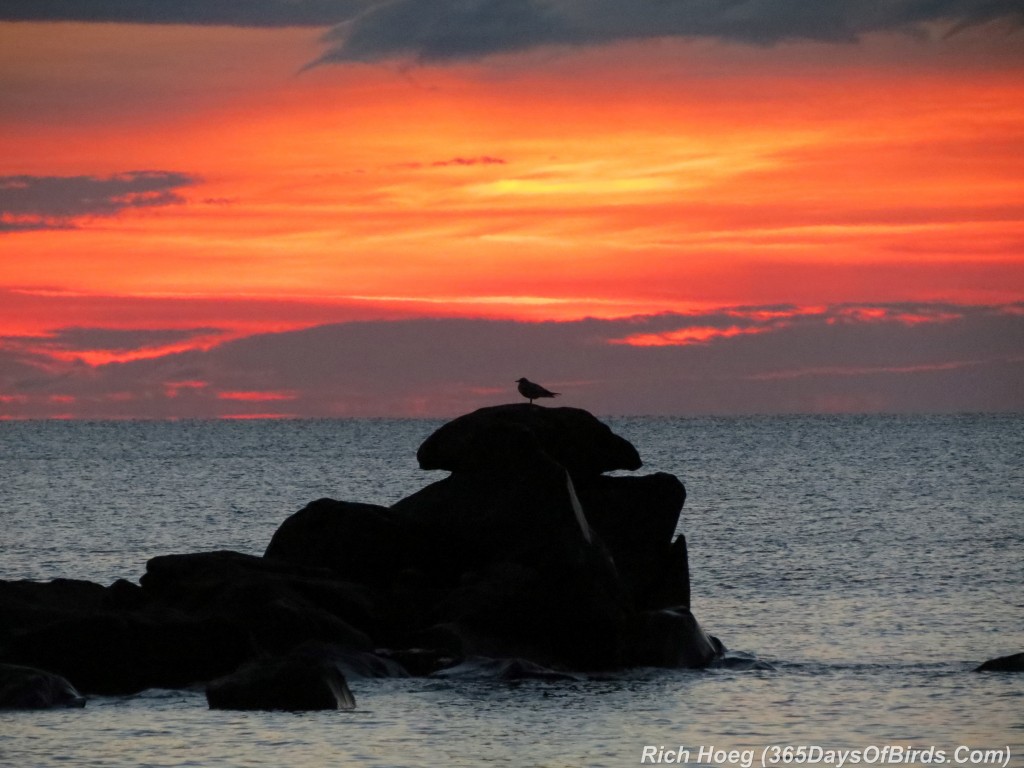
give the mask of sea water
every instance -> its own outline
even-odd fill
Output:
[[[668,471],[683,479],[689,494],[679,527],[689,541],[694,613],[730,650],[727,664],[703,671],[643,669],[578,681],[505,683],[478,678],[351,680],[356,710],[299,714],[209,711],[201,690],[152,690],[126,697],[91,697],[85,709],[0,713],[0,766],[495,766],[778,765],[1024,765],[1024,675],[972,672],[984,659],[1024,650],[1024,414],[923,416],[821,416],[609,419],[612,428],[638,446],[647,472]],[[0,579],[137,580],[152,556],[219,549],[261,554],[280,522],[310,501],[323,496],[388,505],[446,474],[418,470],[414,450],[440,423],[420,420],[305,420],[233,422],[0,422]]]

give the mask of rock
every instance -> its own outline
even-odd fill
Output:
[[[683,484],[675,477],[666,473],[657,473],[646,476],[620,477],[603,476],[582,481],[577,486],[578,495],[588,522],[607,547],[623,579],[627,589],[640,608],[659,608],[674,605],[689,605],[688,567],[686,563],[685,539],[681,544],[672,545],[686,493]]]
[[[718,639],[706,633],[689,610],[684,608],[678,608],[644,612],[635,617],[630,628],[630,666],[643,666],[673,668],[699,668],[707,666],[724,654],[725,648]]]
[[[566,548],[576,549],[585,542],[573,512],[564,477],[558,475],[525,483],[512,476],[486,477],[474,474],[457,473],[431,484],[392,506],[392,512],[415,544],[407,554],[406,566],[415,569],[431,580],[449,585],[457,582],[463,573],[478,571],[493,563],[508,560],[524,563],[546,563],[565,555]]]
[[[0,661],[51,670],[67,678],[82,692],[107,695],[128,694],[154,687],[179,688],[221,677],[256,655],[283,652],[310,640],[329,642],[363,653],[375,647],[365,627],[372,627],[372,591],[333,578],[328,570],[275,562],[231,551],[162,556],[149,561],[142,588],[122,580],[106,588],[85,582],[0,583]]]
[[[72,615],[51,624],[13,633],[3,649],[3,661],[50,670],[65,677],[82,692],[106,695],[131,694],[151,687],[180,688],[225,674],[252,654],[245,632],[227,622],[176,615],[172,613],[143,615],[130,613],[98,612],[92,614]]]
[[[337,579],[325,568],[274,560],[227,551],[156,557],[148,561],[146,574],[141,579],[143,590],[151,601],[195,616],[220,619],[240,627],[268,650],[280,650],[306,640],[321,640],[345,643],[344,635],[348,635],[354,648],[365,649],[371,646],[367,631],[372,631],[375,594],[370,588]]]
[[[141,588],[120,581],[108,588],[87,582],[58,580],[51,582],[0,582],[0,661],[47,670],[67,678],[78,690],[86,693],[115,694],[133,693],[149,687],[179,687],[230,671],[247,656],[249,644],[245,633],[219,620],[198,618],[141,599]]]
[[[523,657],[543,665],[576,670],[597,670],[617,668],[623,666],[625,650],[623,634],[628,608],[612,567],[597,549],[580,553],[580,558],[539,569],[513,563],[497,563],[477,577],[470,577],[441,604],[440,611],[460,641],[460,651],[464,656]]]
[[[361,583],[378,583],[389,580],[401,566],[405,549],[402,528],[396,524],[389,509],[374,505],[340,501],[324,498],[313,502],[291,516],[278,528],[264,554],[265,559],[328,569],[334,576]]]
[[[661,473],[638,477],[606,476],[603,472],[641,466],[635,448],[585,411],[523,404],[481,409],[442,426],[419,449],[420,465],[453,473],[389,507],[320,498],[283,521],[261,557],[226,551],[168,555],[149,560],[139,585],[121,579],[110,586],[64,580],[48,583],[0,582],[0,662],[51,670],[85,693],[117,694],[206,683],[211,706],[301,709],[346,705],[345,677],[405,675],[399,660],[417,674],[428,674],[470,656],[520,660],[500,673],[504,678],[610,670],[633,665],[703,666],[722,653],[721,643],[705,634],[690,612],[687,543],[676,531],[687,492],[677,478]]]
[[[529,404],[516,404],[483,408],[450,421],[433,433],[419,448],[417,456],[421,468],[448,470],[454,472],[504,472],[531,465],[537,454],[542,454],[566,469],[574,476],[595,475],[618,469],[634,470],[643,465],[635,447],[585,410],[572,408],[546,408]]]
[[[1024,652],[991,659],[984,662],[974,670],[979,672],[986,671],[1013,672],[1020,672],[1024,671]]]
[[[629,609],[628,597],[609,554],[598,538],[587,543],[572,510],[564,476],[536,477],[528,484],[512,476],[456,473],[395,504],[391,510],[418,546],[408,560],[419,588],[435,590],[425,601],[431,606],[420,617],[422,631],[443,624],[456,639],[459,653],[489,656],[523,656],[539,662],[573,668],[607,668],[621,663],[623,618]],[[420,642],[423,636],[403,638],[407,642]]]
[[[81,616],[108,610],[112,602],[107,588],[91,582],[65,579],[58,579],[48,582],[14,581],[0,581],[0,647],[12,633],[45,626],[71,616]]]
[[[86,700],[68,680],[56,674],[28,667],[8,664],[0,664],[0,709],[35,709],[61,707],[85,707]]]
[[[644,603],[647,607],[668,606],[679,606],[689,610],[691,606],[691,599],[687,542],[684,535],[680,534],[673,542],[669,550],[662,572],[662,580],[646,596]]]
[[[283,656],[254,660],[229,675],[210,682],[206,688],[206,695],[210,709],[253,710],[280,710],[299,711],[354,708],[355,702],[339,663],[331,650],[321,646],[298,648]]]

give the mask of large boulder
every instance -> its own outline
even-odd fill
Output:
[[[685,486],[674,476],[664,472],[650,475],[618,477],[600,476],[577,484],[578,496],[588,523],[606,545],[632,597],[641,608],[656,608],[678,605],[689,606],[689,587],[685,540],[673,542],[686,495]]]
[[[391,509],[418,547],[410,552],[409,577],[401,592],[408,595],[415,583],[430,608],[419,616],[421,631],[438,624],[446,626],[454,644],[446,647],[466,655],[523,656],[543,663],[581,669],[615,667],[622,658],[622,619],[629,609],[628,597],[609,554],[598,538],[584,533],[574,513],[564,473],[523,483],[513,476],[456,473],[396,503]]]
[[[149,561],[141,587],[121,580],[107,588],[86,582],[0,582],[0,661],[50,670],[67,678],[79,691],[106,695],[127,694],[153,687],[180,688],[225,675],[253,657],[284,652],[307,641],[329,642],[359,653],[373,649],[375,595],[371,589],[337,579],[326,569],[273,561],[239,553],[223,551],[157,557]]]
[[[587,541],[574,513],[565,477],[557,474],[527,483],[511,476],[482,476],[471,473],[457,473],[429,485],[393,505],[392,511],[415,546],[409,549],[404,566],[420,572],[430,580],[445,583],[456,582],[464,573],[477,571],[495,562],[511,561],[534,564],[550,563],[565,555],[566,549],[576,549]]]
[[[404,564],[405,552],[408,547],[402,527],[396,523],[390,510],[381,506],[322,498],[309,504],[291,516],[277,529],[264,553],[264,559],[327,569],[335,576],[361,583],[378,583],[389,580]]]
[[[86,700],[67,679],[55,674],[41,670],[17,665],[0,664],[0,709],[36,709],[62,707],[85,707]]]
[[[327,569],[305,564],[274,560],[230,551],[159,556],[147,562],[147,570],[141,579],[143,591],[152,602],[205,618],[221,619],[239,627],[263,650],[280,650],[307,640],[332,641],[363,650],[371,644],[365,632],[372,631],[374,606],[377,596],[369,587],[341,580]]]
[[[483,408],[450,421],[433,433],[419,448],[417,456],[421,468],[448,470],[454,472],[503,472],[532,467],[538,455],[547,457],[576,476],[594,475],[614,470],[637,470],[643,465],[635,447],[585,410],[573,408],[547,408],[530,404],[515,404]]]
[[[227,622],[153,611],[145,614],[103,611],[90,614],[71,615],[44,626],[13,632],[4,647],[2,657],[4,661],[50,670],[66,678],[80,691],[105,695],[129,694],[153,687],[180,688],[224,674],[252,654],[245,632]]]
[[[117,603],[109,589],[92,582],[67,579],[56,579],[48,582],[16,581],[0,581],[0,647],[4,646],[11,636],[29,629],[42,627],[69,617],[82,616],[109,610]]]

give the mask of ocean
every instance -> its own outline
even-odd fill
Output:
[[[688,538],[694,614],[730,650],[725,664],[704,671],[640,669],[576,681],[499,682],[475,675],[420,679],[351,680],[356,710],[308,713],[210,711],[201,690],[152,690],[126,697],[91,697],[84,709],[0,713],[0,766],[267,766],[299,768],[330,766],[495,766],[616,768],[641,765],[979,765],[1024,766],[1024,674],[972,672],[985,659],[1024,650],[1024,414],[916,416],[810,416],[605,419],[640,450],[645,472],[671,471],[689,491],[679,528]],[[280,522],[310,501],[324,496],[388,505],[445,475],[417,469],[414,451],[441,421],[377,420],[106,422],[0,422],[0,580],[74,578],[108,584],[121,577],[137,582],[152,556],[220,549],[261,555]]]

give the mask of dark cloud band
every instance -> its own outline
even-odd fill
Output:
[[[183,0],[174,3],[163,0],[6,0],[0,7],[0,20],[115,22],[155,24],[226,25],[242,27],[333,27],[324,37],[328,49],[314,64],[405,58],[423,61],[446,61],[521,51],[545,45],[581,46],[658,37],[711,37],[767,46],[785,40],[855,41],[864,34],[882,31],[919,31],[924,25],[943,24],[948,31],[1005,18],[1018,27],[1024,24],[1024,11],[1019,0],[846,0],[840,3],[817,0],[523,0],[254,0]]]
[[[950,30],[1004,18],[1019,26],[1024,23],[1024,10],[1017,0],[901,0],[885,3],[864,0],[830,3],[817,0],[639,0],[627,3],[616,0],[440,0],[428,3],[417,0],[378,2],[350,22],[336,27],[326,38],[329,48],[318,62],[369,61],[397,57],[428,61],[444,61],[520,51],[544,45],[581,46],[660,37],[710,37],[761,45],[801,39],[831,42],[854,42],[865,34],[882,31],[920,31],[924,25],[941,24]]]
[[[173,0],[28,0],[6,0],[0,6],[0,20],[17,21],[65,21],[158,24],[213,25],[245,27],[326,27],[343,22],[375,3],[371,0]]]
[[[75,219],[87,216],[112,216],[126,209],[170,205],[185,202],[177,190],[198,183],[198,178],[183,173],[160,171],[136,171],[107,177],[79,176],[70,177],[21,175],[0,177],[0,232],[46,229],[63,229],[72,227]]]
[[[38,337],[0,337],[0,396],[7,396],[9,416],[36,417],[72,412],[82,417],[207,417],[239,412],[224,409],[224,402],[288,400],[288,412],[300,416],[450,414],[517,398],[513,382],[517,374],[538,370],[563,392],[564,403],[604,413],[722,414],[835,411],[950,412],[1024,410],[1024,305],[995,306],[903,303],[818,307],[741,307],[698,314],[668,314],[617,319],[535,323],[467,319],[348,322],[250,336],[221,343],[200,343],[213,328],[119,331],[100,328],[63,328]],[[159,352],[97,365],[95,351],[122,353],[134,350]]]

